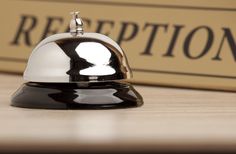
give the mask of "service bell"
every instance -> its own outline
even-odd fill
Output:
[[[79,16],[79,12],[72,12],[73,17],[70,22],[70,33],[55,34],[45,39],[38,44],[32,52],[27,65],[24,75],[24,79],[29,82],[22,85],[14,94],[12,98],[12,105],[17,107],[36,108],[59,109],[82,109],[117,108],[134,107],[142,105],[143,101],[141,95],[135,90],[131,84],[124,81],[132,77],[132,73],[125,54],[119,45],[109,37],[98,33],[88,33],[84,32],[82,19]]]

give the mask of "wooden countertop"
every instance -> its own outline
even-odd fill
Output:
[[[169,88],[140,86],[135,86],[138,91],[143,95],[145,104],[142,107],[129,109],[103,110],[50,110],[17,108],[10,106],[10,99],[11,95],[23,82],[22,77],[16,75],[0,74],[0,152],[6,152],[36,151],[41,152],[45,151],[72,152],[83,151],[96,152],[101,151],[105,152],[114,151],[122,152],[135,151],[147,151],[151,152],[156,151],[168,152],[179,151],[197,152],[210,151],[222,151],[229,152],[236,151],[236,93],[228,92],[207,91]]]

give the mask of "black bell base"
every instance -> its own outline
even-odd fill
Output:
[[[12,97],[12,106],[27,108],[50,109],[109,109],[122,108],[137,107],[143,105],[143,100],[141,96],[133,87],[133,86],[127,83],[111,82],[85,83],[81,84],[75,83],[41,83],[29,82],[24,84],[16,91]]]

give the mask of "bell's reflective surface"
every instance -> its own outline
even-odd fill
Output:
[[[33,51],[28,61],[28,64],[24,73],[24,79],[29,81],[38,82],[66,82],[64,83],[73,82],[85,82],[89,81],[94,82],[99,81],[118,80],[127,79],[131,77],[131,71],[128,65],[127,60],[122,49],[118,45],[118,44],[106,36],[96,33],[84,33],[83,35],[73,36],[69,33],[62,34],[57,34],[43,40]]]
[[[35,108],[66,109],[79,109],[86,108],[90,109],[107,108],[118,108],[139,106],[143,103],[142,98],[134,88],[129,84],[124,82],[123,80],[131,78],[132,74],[125,55],[123,51],[117,43],[108,37],[104,35],[96,33],[84,33],[83,28],[83,23],[79,16],[79,12],[72,12],[73,17],[70,22],[70,33],[55,34],[45,39],[38,44],[32,52],[27,65],[24,75],[25,80],[30,81],[19,88],[12,98],[12,106]]]

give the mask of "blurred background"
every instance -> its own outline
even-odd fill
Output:
[[[1,17],[4,21],[1,25],[1,30],[0,71],[7,72],[12,72],[21,74],[24,70],[28,58],[33,48],[43,39],[48,36],[58,33],[68,32],[69,21],[71,18],[70,11],[80,10],[85,26],[85,32],[96,32],[104,34],[110,37],[122,47],[127,55],[129,62],[134,73],[134,78],[131,82],[153,85],[161,85],[198,88],[229,90],[235,90],[235,80],[236,74],[233,68],[236,60],[235,29],[236,24],[235,19],[235,1],[231,0],[222,1],[220,0],[213,1],[181,0],[167,0],[130,1],[102,0],[84,1],[71,0],[67,1],[59,0],[29,0],[25,1],[17,0],[1,1]]]

